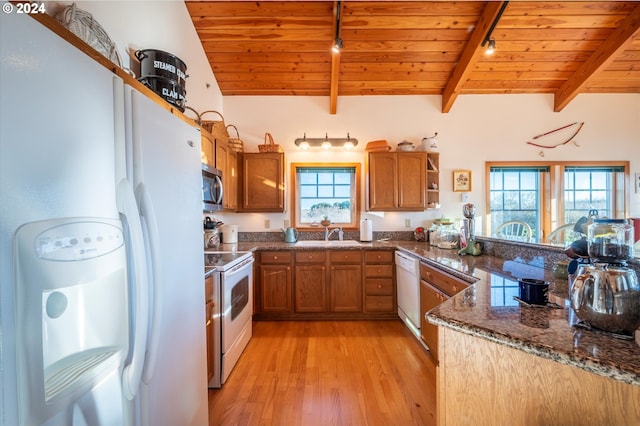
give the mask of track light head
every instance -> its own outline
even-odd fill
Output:
[[[488,42],[487,49],[486,47],[485,54],[488,55],[492,55],[495,53],[496,47],[496,43],[495,39],[490,39]]]

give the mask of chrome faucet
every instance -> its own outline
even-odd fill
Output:
[[[329,227],[327,225],[325,228],[324,241],[329,241],[329,239],[334,232],[338,231],[338,236],[340,241],[344,240],[343,239],[344,233],[341,227],[337,227],[329,231]]]

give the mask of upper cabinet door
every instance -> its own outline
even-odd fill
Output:
[[[239,190],[238,211],[251,212],[284,212],[285,205],[284,186],[284,153],[244,153],[238,155],[239,175],[240,179]]]
[[[369,205],[369,210],[378,210],[382,211],[395,210],[398,206],[398,183],[397,162],[396,153],[369,153],[369,176],[368,183]]]
[[[409,209],[424,210],[426,206],[426,155],[421,152],[417,153],[398,153],[397,161],[398,177],[398,207],[402,209]]]
[[[426,209],[426,153],[422,152],[401,153],[395,152],[386,152],[384,153],[369,153],[368,188],[368,207],[370,211],[421,211]]]

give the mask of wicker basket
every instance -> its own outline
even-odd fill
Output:
[[[201,120],[201,127],[213,134],[217,131],[221,131],[227,134],[226,126],[224,122],[224,118],[222,114],[217,111],[213,110],[208,110],[203,112],[198,116]],[[202,117],[208,113],[215,113],[222,119],[218,121],[214,121],[202,120]]]
[[[233,151],[238,152],[243,152],[243,141],[240,139],[239,132],[236,126],[232,124],[226,126],[226,130],[227,128],[232,127],[235,131],[237,137],[235,138],[230,137],[228,140],[228,145]]]
[[[283,152],[282,147],[274,142],[272,135],[269,133],[265,133],[265,143],[258,145],[259,152],[264,153],[276,153]]]

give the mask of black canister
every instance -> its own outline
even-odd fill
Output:
[[[546,305],[548,301],[548,296],[549,284],[543,280],[528,278],[523,278],[519,280],[519,298],[526,303],[533,305]]]

